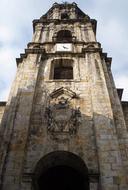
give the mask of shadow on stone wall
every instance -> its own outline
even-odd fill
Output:
[[[16,97],[13,97],[10,103],[6,107],[5,112],[3,116],[1,129],[0,133],[1,141],[0,153],[1,165],[1,188],[7,189],[7,186],[10,186],[10,190],[18,188],[23,189],[29,185],[28,189],[31,189],[32,180],[33,178],[35,169],[39,160],[51,152],[58,151],[66,151],[75,154],[83,160],[88,169],[88,172],[90,183],[98,184],[99,182],[100,168],[105,167],[107,163],[115,164],[119,165],[118,161],[119,159],[117,152],[119,151],[118,146],[118,141],[115,127],[114,122],[111,118],[95,113],[90,117],[82,113],[80,108],[76,110],[78,113],[76,114],[73,109],[69,107],[68,114],[66,117],[66,111],[64,116],[67,120],[66,124],[67,128],[58,125],[57,121],[59,122],[63,122],[62,116],[64,113],[61,109],[67,109],[67,104],[62,102],[58,102],[54,105],[56,109],[52,109],[53,114],[57,110],[58,115],[54,115],[53,119],[49,121],[49,113],[46,116],[47,108],[46,104],[36,105],[36,97],[29,87],[26,89],[19,90]],[[75,130],[71,134],[68,125],[69,123],[71,128],[75,126]],[[104,171],[111,172],[111,169],[104,168]],[[94,190],[98,187],[94,185],[90,190]],[[71,125],[70,121],[73,116],[73,121]],[[49,126],[50,127],[54,127],[54,130],[50,130]],[[70,115],[74,111],[74,116]],[[120,167],[118,171],[122,171]],[[102,174],[103,175],[108,175],[109,178],[109,174]],[[62,129],[58,130],[59,126]],[[58,112],[59,108],[61,113]],[[62,105],[56,108],[60,104]],[[102,154],[103,151],[106,154]],[[55,162],[52,159],[51,162]],[[51,105],[50,109],[53,107]]]

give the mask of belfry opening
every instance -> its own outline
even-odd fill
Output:
[[[82,159],[76,155],[72,153],[63,151],[58,151],[50,153],[40,160],[38,164],[37,165],[35,172],[34,180],[33,180],[35,188],[34,190],[43,190],[41,189],[48,190],[52,189],[59,190],[89,190],[88,170]]]

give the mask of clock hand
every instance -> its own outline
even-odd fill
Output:
[[[69,49],[67,47],[63,46],[64,49]]]

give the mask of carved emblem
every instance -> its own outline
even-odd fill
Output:
[[[76,133],[80,124],[81,117],[80,108],[74,108],[72,104],[72,100],[76,97],[76,94],[71,91],[70,91],[66,89],[62,88],[58,90],[51,94],[51,98],[52,97],[49,105],[46,109],[47,127],[48,132],[55,133],[68,133],[72,135]]]

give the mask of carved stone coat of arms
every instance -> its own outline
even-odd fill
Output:
[[[74,108],[73,104],[72,103],[75,98],[76,98],[76,94],[64,88],[60,88],[52,93],[49,105],[46,109],[47,127],[48,132],[55,133],[65,133],[74,134],[77,132],[80,122],[81,115],[80,110],[79,108]]]

